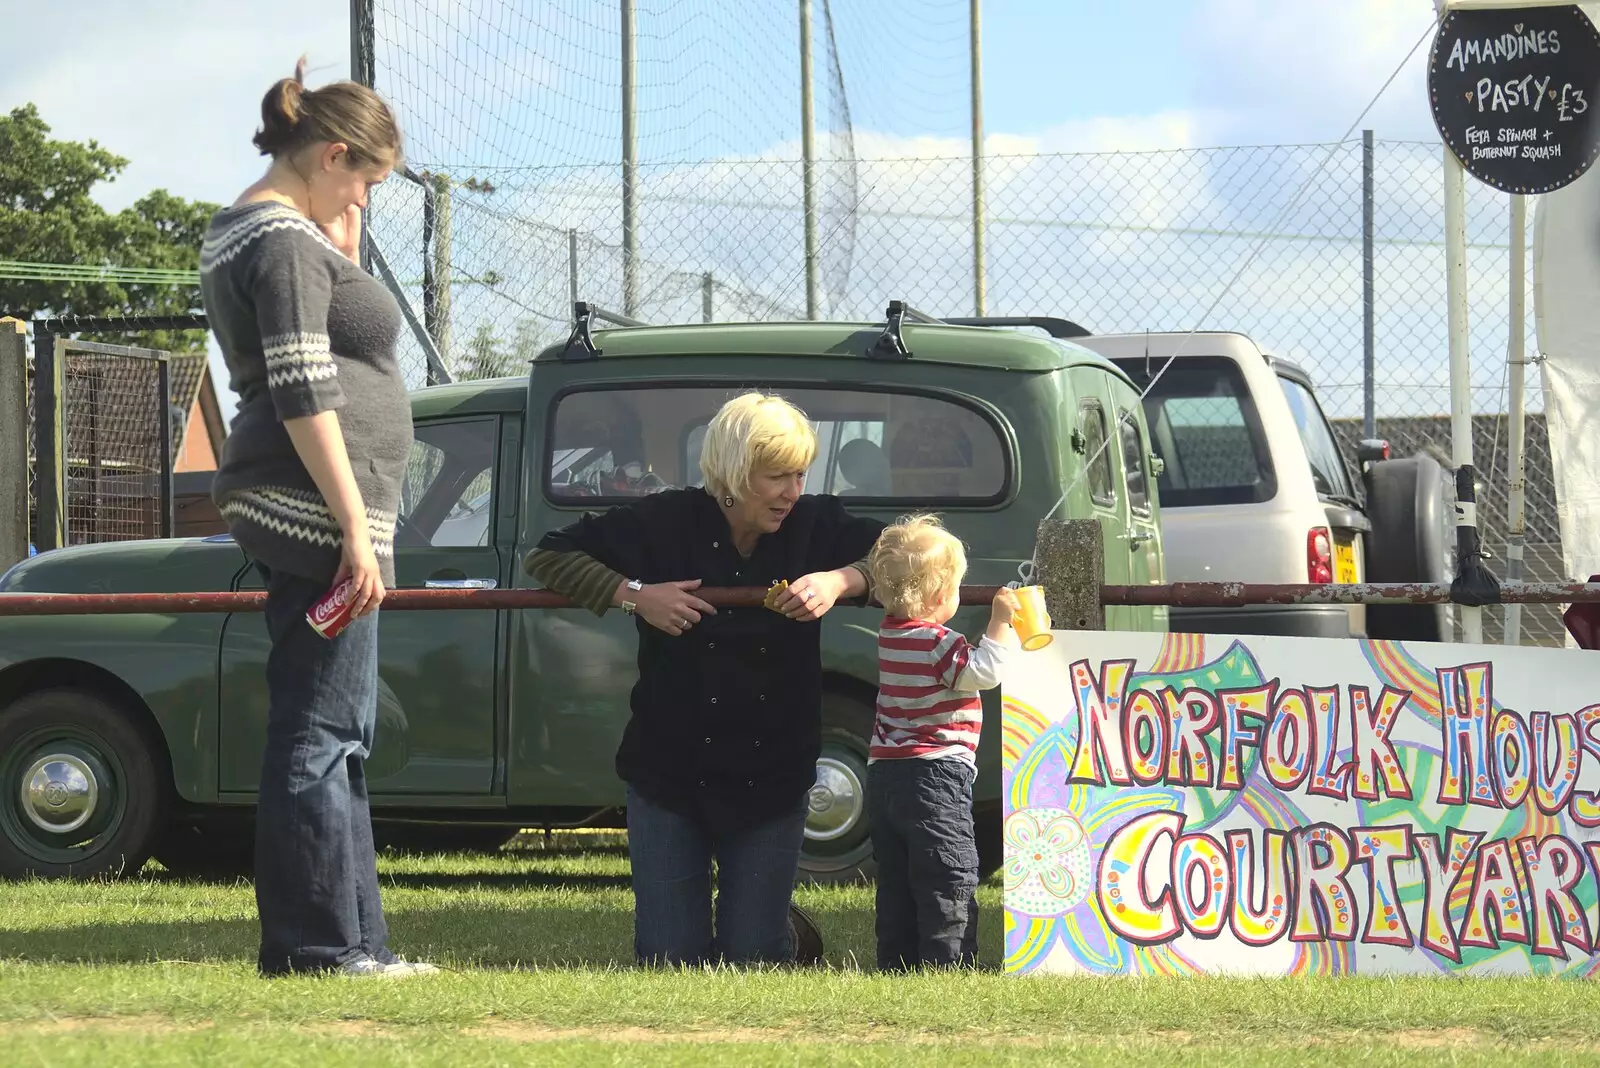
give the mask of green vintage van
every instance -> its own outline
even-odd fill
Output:
[[[937,510],[970,549],[970,584],[1008,583],[1031,555],[1037,524],[1056,504],[1064,518],[1097,517],[1105,527],[1106,583],[1163,581],[1160,517],[1146,426],[1135,386],[1114,364],[1070,341],[1086,332],[1060,319],[935,321],[895,302],[882,322],[789,322],[632,326],[578,303],[572,339],[541,352],[524,377],[431,386],[412,393],[415,442],[397,539],[397,587],[515,588],[531,585],[520,561],[545,531],[646,492],[698,482],[698,447],[707,421],[726,397],[753,386],[783,392],[814,419],[821,443],[807,491],[844,495],[856,510],[888,521],[910,510]],[[0,616],[0,874],[87,877],[133,873],[152,854],[171,870],[200,874],[249,870],[250,823],[267,707],[262,666],[269,646],[259,614]],[[496,846],[525,827],[621,826],[622,786],[612,766],[636,675],[634,621],[616,612],[598,620],[582,610],[384,612],[381,623],[380,719],[368,773],[379,837],[419,847]],[[844,608],[824,619],[825,732],[802,864],[807,877],[824,882],[872,875],[863,786],[875,691],[877,610]],[[0,578],[5,593],[218,591],[255,589],[260,578],[228,536],[74,546],[28,559]],[[1000,863],[999,703],[988,693],[975,801],[987,868]],[[1109,608],[1106,623],[1115,629],[1166,630],[1166,609]],[[988,610],[966,608],[953,624],[977,634]]]

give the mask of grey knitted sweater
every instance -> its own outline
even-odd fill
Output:
[[[386,585],[393,585],[394,530],[402,480],[413,437],[409,401],[394,351],[401,321],[397,303],[377,280],[339,253],[314,223],[290,207],[271,201],[222,208],[213,218],[200,251],[201,283],[205,309],[240,399],[219,463],[211,494],[238,544],[252,557],[272,569],[329,582],[340,564],[341,529],[293,446],[282,421],[336,408],[353,472],[365,503],[372,542]]]

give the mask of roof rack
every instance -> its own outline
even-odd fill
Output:
[[[595,346],[591,332],[591,320],[599,320],[626,327],[642,327],[650,324],[627,316],[612,312],[590,302],[576,301],[573,306],[573,328],[568,340],[562,351],[562,360],[569,361],[592,359],[602,354],[602,350]]]
[[[886,325],[884,331],[867,352],[870,359],[909,359],[912,354],[905,346],[902,331],[902,321],[909,316],[913,321],[931,324],[942,324],[944,321],[913,308],[901,300],[891,300],[886,310]]]
[[[1057,317],[1034,316],[1004,317],[983,316],[979,317],[945,318],[943,322],[953,325],[995,327],[1030,326],[1042,329],[1056,339],[1063,339],[1092,336],[1091,332],[1077,323]]]

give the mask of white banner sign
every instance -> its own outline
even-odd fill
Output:
[[[1010,971],[1163,974],[1533,973],[1578,977],[1600,976],[1600,654],[1565,650],[1312,639],[1059,631],[1051,647],[1020,657],[1004,688],[1006,970]]]

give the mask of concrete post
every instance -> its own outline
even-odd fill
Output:
[[[28,556],[29,535],[28,460],[27,426],[33,415],[27,403],[27,357],[28,345],[25,322],[11,317],[0,318],[0,573]]]
[[[1035,559],[1035,581],[1044,587],[1046,605],[1055,630],[1104,630],[1105,625],[1100,593],[1104,572],[1104,542],[1102,526],[1097,519],[1077,520],[1046,519],[1038,525]]]

